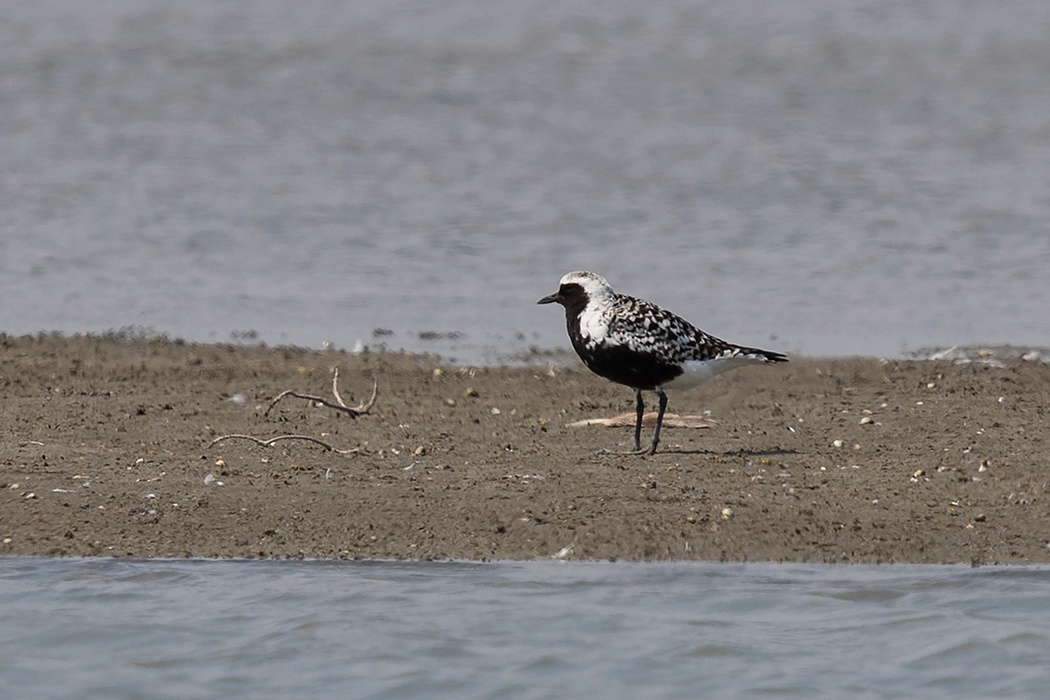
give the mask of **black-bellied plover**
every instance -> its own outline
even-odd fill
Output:
[[[637,417],[633,451],[641,453],[640,436],[644,406],[641,390],[650,390],[658,393],[659,407],[654,435],[648,454],[656,452],[667,399],[664,388],[685,389],[694,387],[724,371],[749,364],[786,362],[788,358],[781,353],[734,345],[706,333],[678,316],[644,300],[615,293],[604,277],[590,272],[579,271],[566,274],[561,280],[558,292],[540,299],[539,304],[558,303],[565,307],[568,333],[574,349],[589,369],[607,379],[635,389]]]

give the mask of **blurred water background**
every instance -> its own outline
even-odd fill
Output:
[[[827,2],[812,0],[420,2],[133,0],[43,1],[0,4],[0,332],[164,334],[193,341],[404,348],[470,363],[506,361],[527,350],[568,347],[560,314],[535,304],[570,269],[603,273],[618,291],[649,298],[730,340],[806,355],[902,355],[923,347],[984,344],[1050,345],[1050,4],[1039,0],[886,2]]]

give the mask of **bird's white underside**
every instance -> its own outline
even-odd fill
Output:
[[[694,360],[682,363],[683,373],[669,382],[662,384],[663,388],[682,390],[693,388],[705,382],[716,375],[734,368],[750,364],[762,363],[762,359],[744,355],[713,359],[704,361]]]

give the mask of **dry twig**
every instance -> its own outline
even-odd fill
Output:
[[[287,390],[279,394],[271,403],[264,414],[266,418],[275,405],[282,399],[287,396],[304,399],[330,408],[344,412],[354,418],[369,412],[376,402],[378,393],[378,380],[373,377],[373,389],[370,399],[356,407],[347,406],[340,394],[338,384],[339,370],[337,366],[333,371],[332,390],[336,404],[321,397],[301,394],[292,390]],[[319,445],[330,451],[344,455],[357,454],[360,448],[341,450],[315,437],[303,435],[280,435],[269,438],[260,438],[253,436],[241,434],[228,434],[215,438],[208,446],[209,448],[222,441],[229,439],[241,439],[248,440],[265,447],[269,447],[278,441],[292,439],[308,441]]]
[[[691,415],[680,416],[673,413],[667,413],[664,417],[663,425],[669,427],[692,428],[696,429],[711,428],[718,424],[716,420],[705,416]],[[591,425],[598,425],[610,427],[634,426],[636,419],[636,413],[626,413],[610,418],[595,418],[582,420],[567,424],[567,427],[581,427]],[[656,422],[657,413],[653,412],[644,414],[642,423],[644,427],[653,427]]]
[[[321,397],[301,394],[292,390],[287,390],[279,394],[271,403],[264,414],[266,418],[276,404],[285,397],[290,396],[318,403],[324,406],[345,412],[353,418],[368,413],[375,403],[377,398],[378,388],[377,378],[373,378],[374,383],[372,394],[369,400],[356,407],[348,407],[341,397],[338,386],[339,370],[336,366],[333,371],[333,380],[332,391],[337,403],[333,403]]]
[[[216,438],[207,446],[210,448],[219,442],[229,439],[243,439],[251,441],[262,446],[269,447],[278,441],[289,439],[297,439],[312,442],[322,446],[330,451],[345,455],[358,453],[359,448],[355,448],[347,450],[342,450],[338,449],[326,442],[310,436],[300,435],[281,435],[266,439],[261,439],[253,436],[240,434],[228,434]]]

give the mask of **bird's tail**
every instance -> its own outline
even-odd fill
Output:
[[[788,361],[788,357],[781,353],[753,348],[739,348],[739,355],[758,362],[769,363],[779,363]]]

